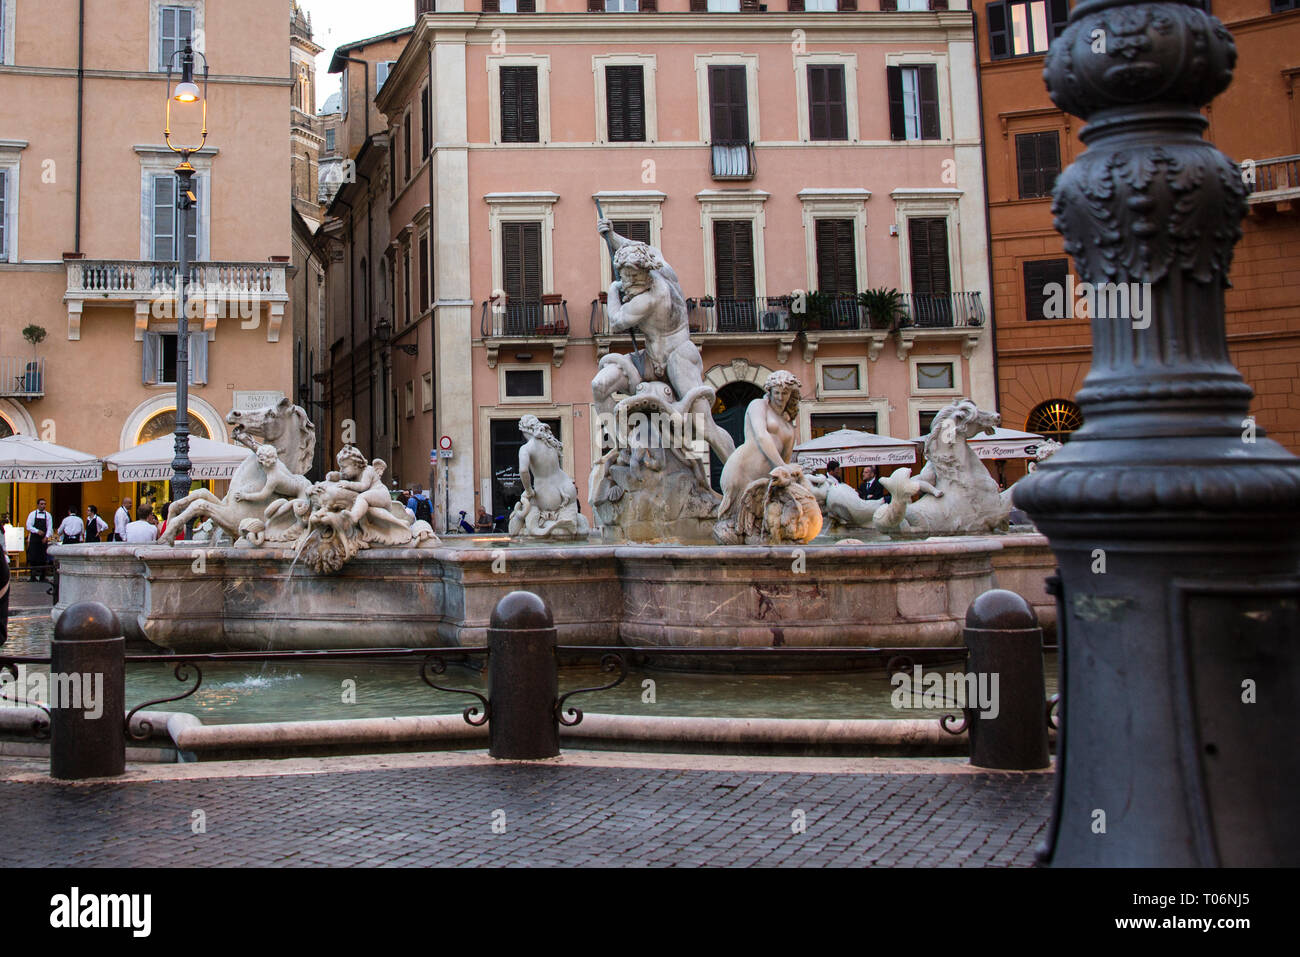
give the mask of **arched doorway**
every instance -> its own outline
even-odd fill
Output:
[[[744,422],[746,409],[754,399],[763,397],[764,391],[753,383],[748,381],[739,380],[730,382],[718,390],[712,410],[714,421],[730,435],[738,448],[744,442]],[[720,476],[724,464],[712,450],[710,456],[711,481],[715,489],[720,490]]]
[[[174,434],[176,415],[175,409],[164,409],[150,416],[140,428],[135,444],[139,445]],[[171,501],[170,480],[151,480],[136,483],[134,497],[137,504],[149,503],[157,513],[159,506]],[[210,430],[201,417],[190,413],[190,436],[211,439]],[[190,491],[202,488],[212,489],[212,481],[194,479]]]
[[[1072,433],[1084,423],[1079,405],[1069,400],[1063,399],[1052,399],[1040,404],[1033,409],[1026,420],[1026,430],[1063,443],[1068,441]]]

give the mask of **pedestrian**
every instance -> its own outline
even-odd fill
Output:
[[[70,506],[65,517],[60,524],[57,530],[60,544],[78,544],[84,542],[85,524],[78,514],[76,506]]]
[[[141,504],[137,514],[137,519],[126,526],[124,534],[124,540],[129,543],[143,544],[155,542],[159,533],[151,507],[147,504]]]
[[[10,565],[7,553],[3,553],[3,560],[0,564],[0,647],[8,641],[9,598],[11,579]],[[6,513],[5,518],[7,523],[8,516]]]
[[[888,496],[883,486],[879,480],[875,466],[867,465],[864,469],[864,478],[857,490],[859,497],[865,501],[869,500],[884,499],[888,502]]]
[[[85,521],[86,529],[86,542],[100,543],[102,534],[108,531],[109,526],[99,515],[96,505],[90,505],[87,509],[87,513]]]
[[[827,466],[827,474],[838,482],[843,481],[840,463],[836,460],[830,460]]]
[[[407,504],[409,510],[413,512],[415,519],[424,521],[432,525],[433,521],[433,511],[430,499],[423,494],[422,486],[417,484],[412,487],[411,497]]]
[[[488,532],[492,531],[493,525],[493,520],[491,515],[480,505],[476,519],[475,526],[476,530],[482,532]]]
[[[115,512],[113,541],[122,542],[126,541],[126,529],[131,520],[130,511],[133,505],[132,499],[126,497]]]
[[[53,528],[52,517],[46,510],[46,500],[42,498],[38,500],[36,509],[29,513],[25,525],[26,530],[29,536],[27,548],[27,562],[35,581],[46,582],[48,540]]]

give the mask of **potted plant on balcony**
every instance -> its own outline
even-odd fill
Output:
[[[40,392],[40,365],[39,360],[34,354],[33,359],[27,362],[23,378],[23,387],[25,392],[32,393]],[[22,330],[23,337],[32,344],[34,353],[37,346],[46,338],[47,332],[44,327],[34,324],[30,324]]]
[[[892,329],[895,324],[904,325],[909,321],[903,301],[903,295],[896,289],[882,287],[860,293],[858,297],[859,303],[867,313],[871,327],[877,329]]]

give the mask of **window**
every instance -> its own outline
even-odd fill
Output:
[[[13,32],[14,0],[0,0],[0,64],[12,64],[14,55],[13,48]]]
[[[717,300],[717,331],[735,331],[754,330],[756,326],[756,287],[753,242],[753,221],[745,219],[737,220],[720,219],[713,222],[715,285]]]
[[[152,225],[152,237],[150,258],[156,261],[179,261],[179,246],[177,241],[176,176],[172,173],[151,175]],[[201,205],[203,200],[202,179],[195,177],[192,181],[192,189],[197,201],[191,205],[186,217],[186,251],[189,262],[194,262],[200,258],[198,240]]]
[[[644,70],[641,65],[606,65],[605,73],[608,137],[611,142],[637,142],[646,140]]]
[[[501,248],[503,272],[503,290],[507,295],[503,335],[521,335],[536,331],[541,319],[541,300],[543,289],[542,246],[542,223],[535,221],[517,221],[501,223]]]
[[[951,291],[950,282],[947,222],[945,217],[914,217],[908,219],[911,289],[914,297],[947,297]]]
[[[421,314],[430,305],[429,254],[428,235],[423,235],[419,241],[419,264],[418,268],[419,294],[419,300],[418,309]]]
[[[847,106],[844,65],[808,65],[808,81],[810,136],[811,140],[848,140]]]
[[[1005,0],[987,5],[987,17],[991,59],[997,59],[1046,53],[1051,41],[1065,30],[1069,15],[1069,0]]]
[[[649,220],[639,220],[620,219],[611,221],[614,232],[623,237],[630,240],[650,244],[651,229]]]
[[[741,8],[741,0],[706,0],[706,6],[707,12],[739,12]],[[694,3],[692,3],[692,8],[694,7]]]
[[[956,388],[953,362],[917,362],[916,367],[916,382],[915,387],[918,391],[923,390],[951,390]]]
[[[887,66],[887,80],[891,133],[892,140],[939,139],[941,134],[940,130],[937,67],[933,64]]]
[[[545,377],[543,369],[512,369],[504,371],[505,383],[505,396],[511,398],[537,398],[545,396]]]
[[[421,91],[421,134],[422,158],[427,160],[431,151],[432,120],[431,111],[431,101],[430,88],[426,85]]]
[[[9,171],[5,169],[0,169],[0,262],[9,261],[8,232],[7,226],[8,208],[8,193]]]
[[[919,430],[918,435],[923,436],[928,436],[932,429],[934,420],[941,410],[922,410],[918,412]]]
[[[501,66],[499,70],[500,76],[500,101],[501,141],[506,143],[519,142],[540,142],[539,112],[538,68],[534,66]]]
[[[412,418],[415,412],[415,402],[414,398],[415,394],[413,381],[409,381],[404,385],[405,408],[405,417]]]
[[[1032,410],[1026,421],[1026,430],[1063,443],[1067,442],[1071,434],[1083,425],[1083,418],[1080,408],[1073,401],[1061,399],[1052,399],[1039,405]]]
[[[854,219],[815,219],[815,232],[818,292],[856,295],[858,290],[854,230]]]
[[[1016,154],[1020,199],[1050,196],[1060,169],[1059,135],[1057,131],[1016,134]]]
[[[536,12],[535,0],[482,0],[482,12],[487,13],[527,13]]]
[[[393,66],[398,61],[392,60],[377,61],[375,68],[376,72],[376,94],[383,88],[391,72]]]
[[[747,68],[743,65],[711,65],[708,69],[711,141],[715,144],[737,144],[749,142]]]
[[[821,380],[822,390],[828,392],[861,392],[860,379],[860,367],[856,364],[845,365],[823,365],[821,371]]]
[[[325,147],[327,152],[333,152],[336,148],[336,134],[337,132],[335,128],[329,128],[325,130]]]
[[[604,8],[605,12],[637,12],[639,8],[638,0],[604,0]]]
[[[409,246],[404,245],[401,250],[401,255],[404,269],[403,306],[404,325],[411,322],[413,316],[411,290],[412,290],[410,252]]]
[[[421,387],[422,411],[431,411],[433,407],[433,398],[432,375],[431,371],[422,374]]]
[[[1300,0],[1271,0],[1271,11],[1275,13],[1283,12],[1300,8]]]
[[[1030,321],[1061,317],[1048,315],[1046,307],[1047,300],[1053,291],[1051,287],[1055,285],[1060,295],[1064,295],[1068,266],[1066,258],[1048,260],[1028,261],[1023,264],[1026,312],[1026,319]]]
[[[835,12],[838,8],[838,0],[804,0],[803,10],[810,12]]]
[[[189,7],[175,6],[164,6],[159,9],[159,70],[165,73],[172,62],[176,52],[183,49],[193,39],[195,23],[195,10]],[[179,58],[175,66],[179,69]]]
[[[176,332],[145,332],[142,342],[142,382],[147,385],[175,384],[177,372],[177,349],[178,337]],[[189,334],[189,372],[188,381],[190,385],[207,384],[208,346],[206,333],[200,331]]]
[[[409,111],[405,115],[403,122],[403,183],[409,182],[412,170],[412,164],[411,145],[412,141],[411,132],[411,119]]]

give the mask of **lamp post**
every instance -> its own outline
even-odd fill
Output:
[[[184,48],[175,52],[168,64],[165,139],[167,147],[180,156],[180,162],[176,168],[176,221],[175,240],[177,244],[177,334],[175,438],[175,455],[172,465],[171,500],[178,501],[188,496],[191,486],[191,465],[189,454],[188,380],[189,376],[188,313],[189,256],[187,246],[189,212],[197,201],[192,189],[195,170],[190,161],[191,155],[204,147],[207,138],[208,64],[205,54],[194,50],[188,40]],[[200,103],[203,117],[199,144],[178,146],[172,143],[171,116],[173,102],[185,105]],[[203,82],[201,90],[195,81],[195,56],[203,60]],[[173,71],[179,60],[180,80],[172,87]]]
[[[1201,137],[1207,123],[1199,110],[1229,85],[1237,54],[1232,38],[1220,21],[1188,3],[1081,0],[1047,54],[1044,76],[1056,106],[1088,121],[1081,135],[1088,147],[1055,185],[1053,211],[1080,279],[1099,292],[1091,319],[1094,361],[1077,397],[1086,421],[1065,446],[1016,486],[1014,500],[1048,537],[1061,569],[1052,583],[1059,611],[1061,711],[1056,804],[1043,860],[1063,866],[1258,866],[1300,864],[1300,749],[1296,748],[1293,707],[1300,685],[1300,461],[1258,430],[1248,414],[1252,391],[1231,362],[1226,339],[1224,290],[1247,199],[1240,167]]]

